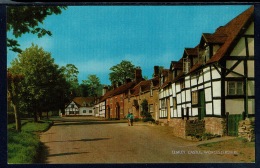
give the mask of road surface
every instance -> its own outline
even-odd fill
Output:
[[[126,121],[109,121],[85,118],[74,118],[69,117],[61,119],[56,119],[53,126],[46,132],[40,134],[40,139],[44,145],[44,152],[41,163],[59,164],[74,163],[83,163],[87,164],[92,163],[111,163],[115,164],[120,163],[222,163],[233,162],[215,154],[210,154],[205,151],[201,151],[197,146],[200,142],[194,142],[175,137],[171,133],[169,127],[163,126],[152,125],[140,122],[134,124],[134,126],[128,126]]]

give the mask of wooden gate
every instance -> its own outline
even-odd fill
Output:
[[[243,118],[244,117],[240,114],[236,114],[232,115],[228,115],[227,119],[229,120],[227,122],[228,126],[227,131],[228,129],[228,135],[231,136],[238,136],[238,128],[239,120],[240,122]]]

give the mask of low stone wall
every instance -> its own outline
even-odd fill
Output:
[[[185,126],[186,132],[186,136],[199,136],[197,135],[202,136],[204,134],[205,130],[205,121],[203,120],[187,120],[186,123],[186,128]]]
[[[238,129],[238,136],[241,137],[245,138],[250,142],[255,141],[255,130],[254,132],[255,126],[255,119],[254,117],[252,118],[246,118],[246,119],[239,122]]]
[[[174,135],[175,136],[183,138],[186,138],[186,122],[187,120],[180,119],[176,118],[177,119],[173,118],[175,119],[171,119],[169,123],[169,126],[173,128],[172,130]]]
[[[204,119],[205,123],[205,132],[208,133],[215,135],[217,135],[224,136],[226,133],[226,119],[224,118],[209,117],[205,117]]]

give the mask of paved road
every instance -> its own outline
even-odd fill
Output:
[[[223,163],[231,162],[230,160],[226,160],[225,158],[215,154],[205,154],[204,152],[197,148],[198,142],[193,142],[174,137],[170,132],[168,127],[158,126],[154,126],[143,123],[134,123],[134,126],[128,126],[126,121],[107,121],[79,118],[71,118],[67,119],[56,119],[51,129],[41,134],[40,137],[46,148],[45,154],[44,163],[58,164],[75,163],[151,163],[214,163],[222,162]]]

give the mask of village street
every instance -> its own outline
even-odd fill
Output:
[[[45,148],[42,160],[42,163],[58,164],[75,163],[158,163],[197,163],[206,162],[211,163],[222,162],[233,162],[222,157],[216,154],[207,154],[200,150],[197,146],[200,142],[192,142],[175,137],[169,132],[169,127],[153,125],[141,122],[134,123],[134,126],[128,126],[125,120],[115,120],[109,121],[97,119],[67,117],[54,119],[54,124],[48,131],[41,134],[40,139],[44,144]]]

